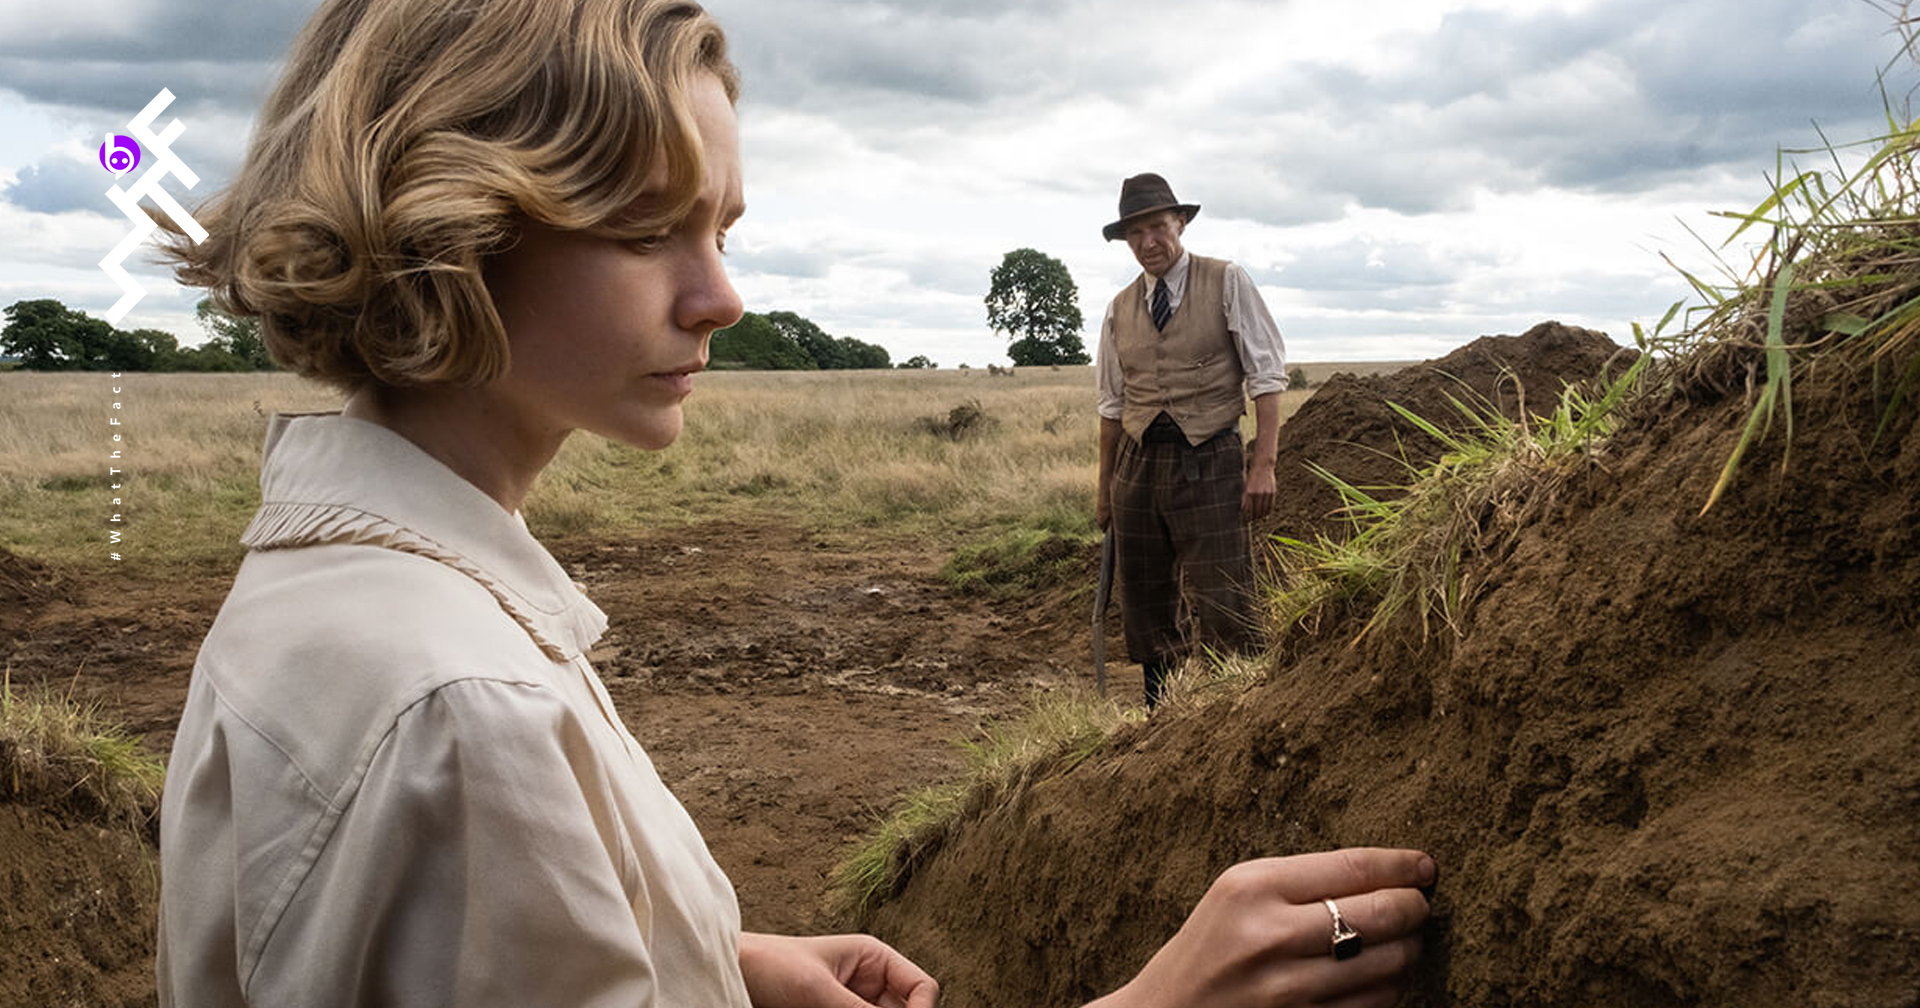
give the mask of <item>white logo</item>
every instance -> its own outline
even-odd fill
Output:
[[[117,182],[106,193],[133,224],[134,228],[100,263],[101,268],[119,283],[125,293],[104,316],[109,323],[117,324],[146,293],[120,265],[158,226],[138,206],[142,198],[151,197],[162,210],[197,243],[206,239],[209,235],[161,185],[162,179],[168,174],[176,175],[191,190],[198,182],[198,176],[181,162],[168,146],[184,131],[184,125],[175,118],[161,134],[151,132],[150,123],[174,99],[172,93],[164,87],[145,108],[128,123],[128,130],[153,156],[150,165],[129,190],[123,191]]]

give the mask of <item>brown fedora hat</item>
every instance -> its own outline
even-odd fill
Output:
[[[1124,237],[1127,222],[1136,217],[1165,210],[1178,210],[1189,223],[1201,208],[1196,204],[1181,204],[1174,195],[1170,186],[1162,176],[1152,173],[1145,173],[1126,178],[1122,184],[1119,200],[1119,219],[1106,225],[1101,232],[1108,242]]]

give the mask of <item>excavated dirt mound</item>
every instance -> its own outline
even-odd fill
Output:
[[[0,801],[0,931],[6,947],[0,972],[0,1004],[14,1006],[139,1006],[156,1004],[152,934],[157,902],[157,877],[154,857],[138,835],[126,829],[112,830],[30,805]]]
[[[1590,382],[1610,366],[1623,371],[1638,352],[1622,348],[1603,333],[1550,321],[1535,326],[1520,336],[1485,336],[1441,358],[1385,374],[1361,376],[1339,372],[1327,380],[1280,429],[1276,458],[1277,488],[1273,511],[1254,529],[1258,535],[1277,534],[1310,540],[1316,532],[1339,536],[1349,525],[1335,514],[1343,504],[1334,488],[1306,467],[1312,462],[1362,489],[1397,486],[1408,482],[1408,464],[1430,463],[1442,453],[1442,445],[1388,407],[1394,402],[1446,430],[1459,430],[1469,423],[1448,397],[1479,410],[1493,409],[1510,418],[1552,411],[1565,385]]]
[[[1131,729],[1100,753],[969,822],[867,923],[942,979],[948,1005],[1071,1004],[1122,984],[1174,930],[1217,872],[1241,858],[1363,844],[1420,847],[1442,867],[1416,1004],[1466,1006],[1916,1006],[1920,996],[1920,626],[1920,425],[1910,404],[1870,448],[1879,411],[1864,403],[1866,383],[1830,373],[1796,385],[1790,467],[1781,475],[1781,430],[1750,455],[1728,499],[1698,515],[1747,415],[1742,402],[1693,402],[1636,428],[1476,572],[1487,579],[1456,637],[1421,639],[1411,617],[1354,647],[1350,623],[1298,645],[1267,683],[1234,700]]]

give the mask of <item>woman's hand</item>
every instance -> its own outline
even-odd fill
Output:
[[[1274,1008],[1298,1005],[1337,1005],[1341,1008],[1390,1008],[1403,994],[1408,974],[1420,951],[1419,930],[1429,912],[1420,888],[1432,885],[1437,871],[1431,857],[1412,850],[1348,849],[1330,852],[1244,862],[1223,872],[1174,937],[1154,955],[1132,982],[1088,1008],[1171,1008],[1201,1004],[1216,1008]],[[1333,898],[1345,923],[1362,936],[1360,953],[1338,961],[1332,956],[1333,916],[1323,901]]]
[[[740,940],[740,964],[752,1005],[759,1008],[935,1008],[939,986],[930,976],[885,943],[868,935],[796,937],[743,933]]]

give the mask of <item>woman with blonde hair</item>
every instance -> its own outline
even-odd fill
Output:
[[[932,1008],[938,988],[927,974],[876,938],[743,935],[732,887],[618,715],[585,656],[607,621],[528,532],[519,512],[532,482],[574,429],[655,450],[673,442],[711,334],[742,314],[721,262],[726,231],[745,208],[734,106],[739,86],[719,27],[687,0],[325,0],[296,42],[236,181],[197,215],[211,236],[197,245],[175,232],[168,254],[227,311],[257,318],[276,361],[346,393],[340,413],[274,417],[265,442],[261,507],[242,539],[250,550],[198,657],[174,748],[162,809],[161,1005],[785,1006]],[[1108,1005],[1389,1003],[1417,949],[1432,861],[1411,851],[1351,851],[1242,864],[1222,877],[1182,930]]]

